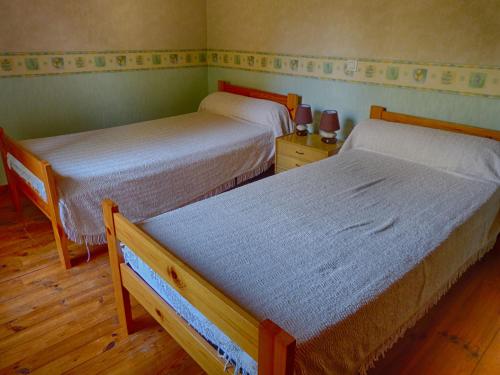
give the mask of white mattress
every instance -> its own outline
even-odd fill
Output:
[[[22,145],[40,158],[49,161],[55,173],[59,197],[59,206],[63,227],[72,241],[96,244],[105,242],[101,215],[101,201],[105,198],[110,198],[120,205],[121,210],[133,221],[139,221],[181,206],[196,200],[212,192],[220,192],[245,179],[264,171],[271,165],[274,153],[274,131],[271,127],[232,118],[205,111],[112,128],[67,135],[22,141]],[[22,164],[9,154],[10,166],[44,197],[45,191],[40,180],[24,170]]]
[[[208,280],[259,319],[270,318],[297,339],[296,372],[300,374],[350,374],[363,371],[442,295],[459,274],[492,246],[499,231],[500,192],[496,183],[463,178],[410,162],[366,151],[352,150],[335,157],[302,167],[156,217],[139,224],[143,229],[171,250]],[[127,250],[130,262],[134,267],[133,252]],[[245,371],[254,372],[251,365]],[[143,278],[154,277],[143,273]]]

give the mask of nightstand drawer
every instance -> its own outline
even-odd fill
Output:
[[[282,154],[281,154],[277,160],[276,169],[278,173],[282,171],[284,171],[305,165],[310,163],[310,161],[307,161],[303,160],[293,157],[286,156]]]
[[[319,150],[309,147],[291,143],[285,142],[277,142],[277,151],[280,156],[285,156],[310,162],[317,161],[323,159],[328,156],[328,154]]]
[[[334,144],[327,144],[321,141],[321,137],[317,134],[309,134],[306,136],[299,136],[294,133],[276,138],[276,144],[275,167],[275,172],[278,173],[327,158],[338,153],[342,145],[341,141]]]

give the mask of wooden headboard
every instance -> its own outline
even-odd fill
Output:
[[[379,119],[394,122],[426,127],[443,130],[488,138],[500,141],[500,131],[459,124],[456,123],[432,119],[387,111],[386,108],[379,106],[371,106],[370,115],[370,119]]]
[[[295,117],[295,112],[297,108],[301,102],[301,97],[296,94],[292,94],[284,95],[260,90],[256,89],[232,85],[228,82],[222,81],[218,81],[218,91],[222,91],[226,92],[250,97],[259,99],[263,99],[273,101],[281,104],[287,107],[293,120]]]

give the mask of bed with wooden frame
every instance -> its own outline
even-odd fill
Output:
[[[69,239],[63,228],[58,206],[58,191],[57,180],[51,164],[35,155],[20,144],[6,135],[2,128],[0,128],[0,147],[4,169],[7,177],[9,190],[16,210],[21,213],[21,193],[37,206],[51,222],[57,249],[62,266],[67,269],[72,267],[68,250]],[[293,94],[283,95],[265,91],[233,85],[227,82],[219,81],[218,86],[218,91],[236,94],[248,97],[267,100],[279,103],[287,107],[292,118],[301,99],[299,95]],[[41,197],[39,193],[13,170],[9,168],[7,158],[8,153],[16,159],[27,169],[42,182],[47,197]]]
[[[165,281],[253,358],[258,364],[258,374],[263,375],[290,375],[294,372],[295,339],[271,320],[258,320],[220,291],[170,251],[137,226],[129,222],[119,211],[118,207],[110,200],[104,200],[103,209],[119,321],[125,336],[133,332],[133,325],[130,300],[131,294],[208,374],[224,374],[226,364],[211,345],[176,313],[124,260],[120,245],[122,243],[131,249]],[[500,132],[447,122],[390,112],[380,106],[371,106],[370,118],[420,126],[500,140]]]

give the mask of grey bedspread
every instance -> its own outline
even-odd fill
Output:
[[[332,158],[299,168],[156,217],[140,224],[146,231],[169,248],[217,287],[257,317],[272,319],[296,338],[298,344],[297,371],[315,373],[350,373],[365,365],[373,348],[352,348],[359,343],[340,343],[344,338],[331,328],[340,325],[379,297],[427,258],[447,240],[454,231],[482,208],[487,207],[474,228],[474,244],[466,252],[474,252],[486,246],[491,239],[491,229],[500,205],[500,195],[497,183],[463,178],[414,163],[367,151],[351,150]],[[466,253],[451,272],[446,283],[473,254]],[[429,277],[425,282],[434,287],[426,292],[431,296],[439,292],[441,281],[432,284]],[[418,311],[401,311],[402,316],[410,318]],[[380,337],[380,345],[386,343],[388,337]],[[357,358],[335,359],[343,355]],[[403,301],[392,301],[396,306]]]

